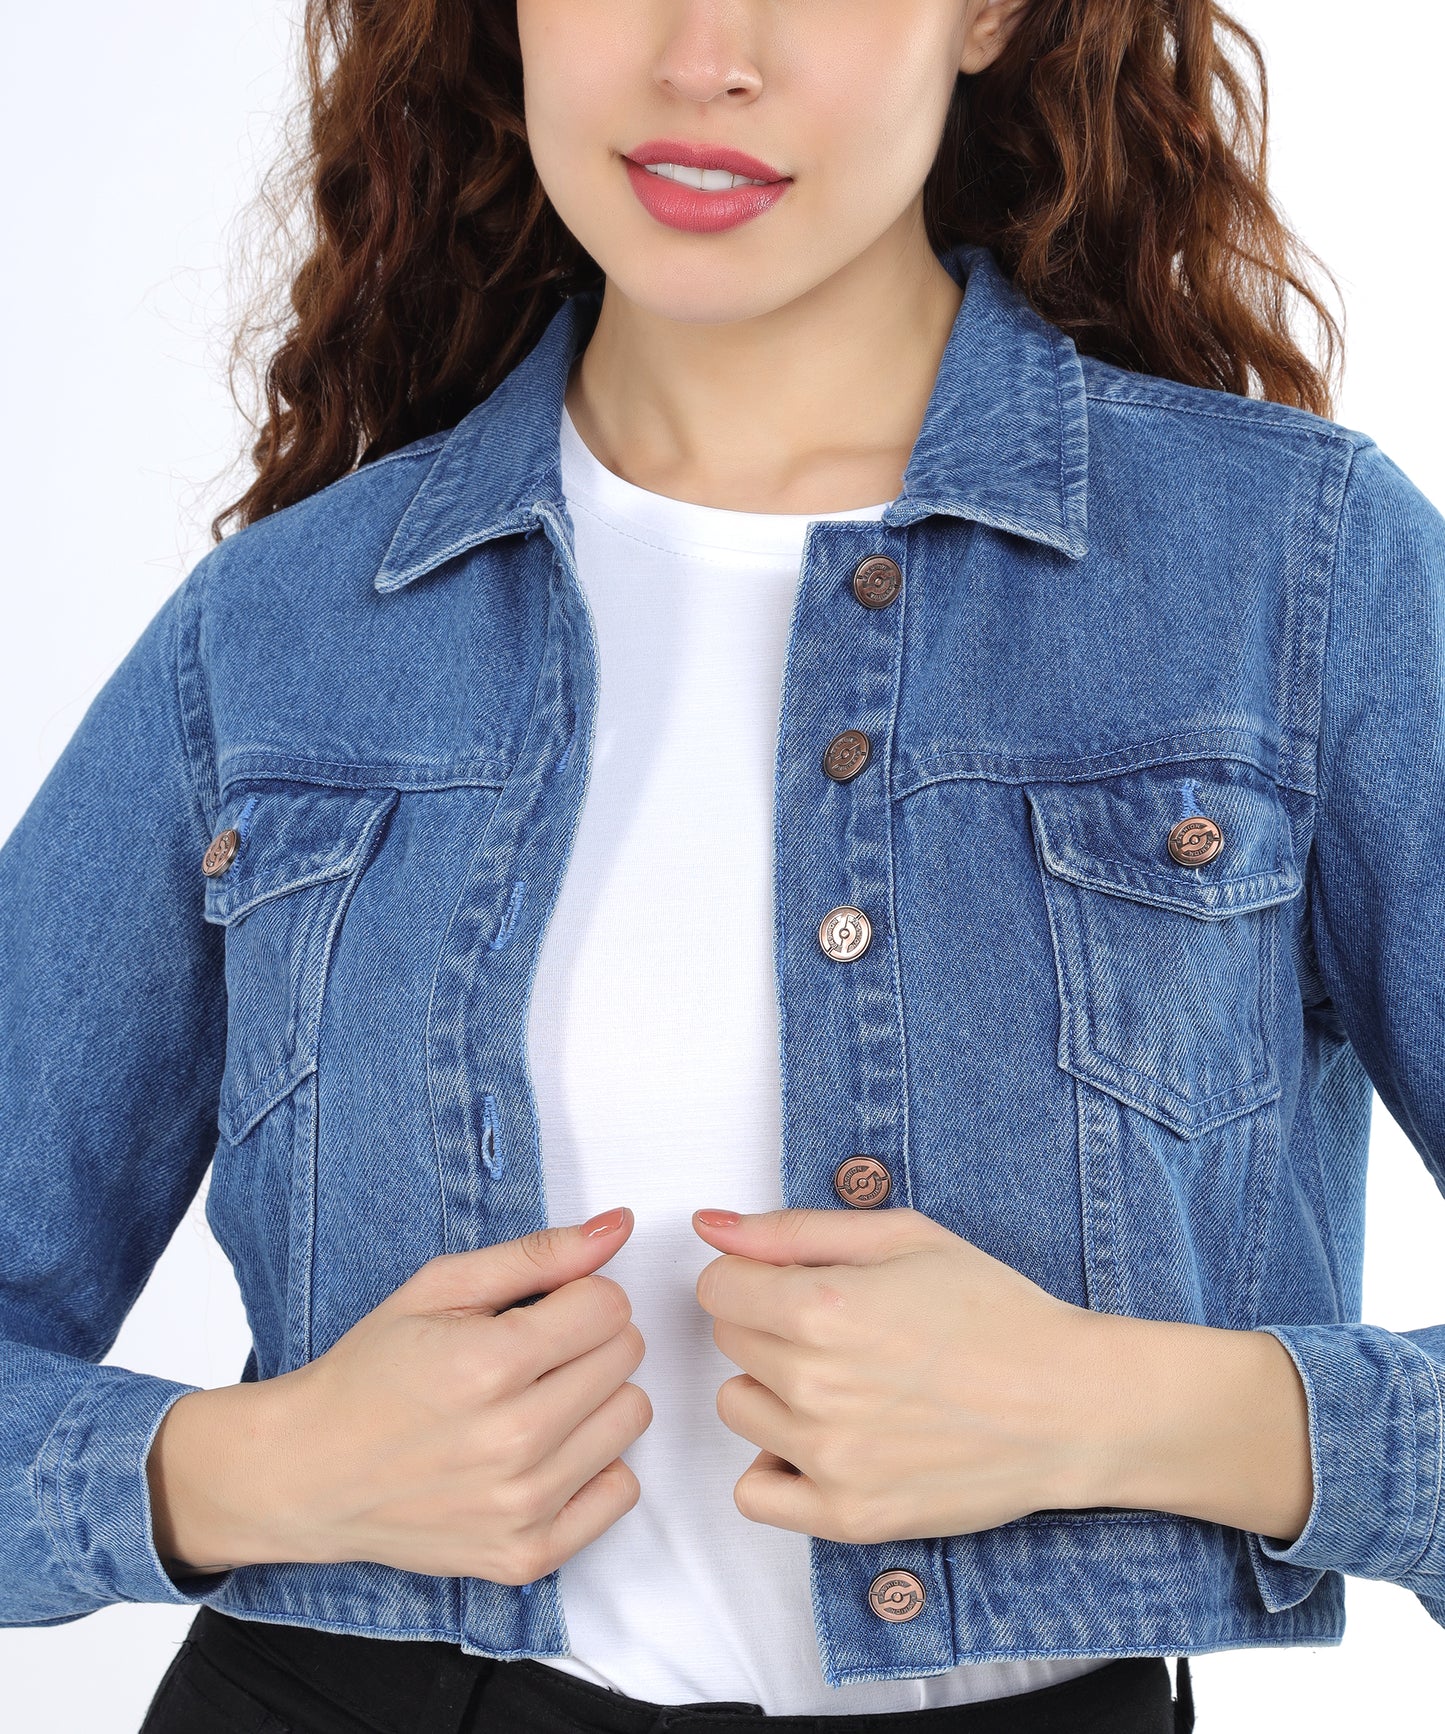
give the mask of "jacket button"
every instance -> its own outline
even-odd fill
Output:
[[[884,1202],[891,1189],[891,1178],[887,1167],[878,1159],[865,1155],[853,1155],[838,1165],[834,1177],[835,1190],[844,1203],[856,1208],[871,1208]]]
[[[920,1578],[912,1572],[901,1568],[880,1573],[872,1582],[868,1592],[868,1600],[872,1611],[884,1620],[894,1623],[912,1620],[921,1612],[926,1598],[925,1586]]]
[[[1222,830],[1214,821],[1200,814],[1177,821],[1168,834],[1167,845],[1171,857],[1180,864],[1190,866],[1201,864],[1213,859],[1223,846]]]
[[[235,855],[239,842],[239,834],[235,828],[229,826],[214,837],[203,856],[202,871],[208,876],[215,876],[224,872]]]
[[[858,729],[848,729],[839,734],[830,742],[823,755],[823,769],[828,776],[838,782],[846,782],[858,774],[868,762],[871,752],[871,744],[867,735]]]
[[[901,569],[893,559],[882,554],[865,557],[855,569],[852,578],[852,586],[856,599],[866,607],[876,609],[885,607],[893,601],[898,594],[902,583]]]
[[[844,905],[835,907],[823,918],[818,930],[819,943],[826,955],[837,961],[851,962],[862,955],[867,949],[871,940],[871,924],[866,914],[856,907]]]

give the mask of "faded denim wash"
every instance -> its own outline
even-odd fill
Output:
[[[899,494],[880,519],[809,527],[779,701],[774,880],[787,1204],[841,1208],[832,1177],[842,1156],[866,1151],[888,1164],[893,1202],[914,1206],[1076,1305],[1275,1334],[1296,1360],[1308,1393],[1315,1501],[1295,1544],[1163,1512],[1040,1510],[986,1531],[863,1546],[812,1539],[813,1607],[822,1671],[831,1683],[934,1674],[965,1660],[1338,1643],[1345,1573],[1396,1581],[1445,1625],[1441,1394],[1445,1325],[1397,1333],[1360,1322],[1363,1204],[1373,1085],[1445,1188],[1445,519],[1368,437],[1306,412],[1139,374],[1086,357],[1014,292],[989,253],[963,246],[942,257],[966,291]],[[555,1573],[522,1588],[359,1563],[262,1565],[173,1582],[152,1547],[144,1458],[167,1405],[194,1386],[99,1363],[209,1168],[208,1219],[234,1265],[255,1343],[239,1378],[269,1378],[317,1356],[432,1255],[518,1236],[548,1221],[524,1039],[527,993],[586,787],[598,665],[558,472],[561,392],[601,300],[572,298],[502,385],[461,420],[232,535],[197,561],[95,699],[0,853],[0,1623],[57,1625],[119,1600],[187,1603],[342,1632],[450,1639],[470,1653],[547,1658],[567,1648]],[[869,914],[873,944],[851,964],[820,951],[819,918],[843,902]],[[869,1610],[869,1582],[900,1566],[926,1586],[918,1617],[891,1624]],[[1222,829],[1221,852],[1183,867],[1164,847],[1171,825],[1197,812]],[[845,785],[822,774],[822,748],[844,726],[869,733],[871,764]],[[861,607],[850,586],[857,563],[882,552],[904,572],[893,604]],[[234,824],[240,849],[223,875],[201,874],[208,840]]]

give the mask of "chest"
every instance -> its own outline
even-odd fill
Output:
[[[1084,562],[974,524],[932,518],[920,524],[828,523],[810,529],[783,633],[773,610],[774,716],[731,731],[725,694],[716,694],[716,735],[688,771],[718,816],[745,789],[767,788],[768,898],[715,909],[716,944],[670,961],[697,999],[716,991],[738,922],[763,925],[778,1017],[777,1177],[784,1203],[817,1207],[916,1206],[1076,1303],[1242,1325],[1258,1300],[1259,1207],[1280,1135],[1279,1105],[1300,1064],[1304,860],[1309,824],[1310,582],[1298,541],[1190,561],[1169,537],[1101,534]],[[206,884],[205,917],[225,925],[230,1018],[218,1157],[208,1213],[223,1243],[267,1230],[247,1254],[258,1294],[279,1294],[275,1358],[283,1367],[316,1354],[432,1254],[519,1235],[549,1219],[527,1018],[541,944],[569,873],[596,868],[576,841],[600,738],[607,659],[560,524],[480,551],[430,595],[410,595],[385,646],[331,642],[324,714],[312,690],[269,719],[270,747],[220,741],[226,823],[246,811],[246,835],[226,872]],[[650,941],[642,927],[613,948],[619,986]],[[657,900],[689,896],[685,852],[672,854]],[[768,749],[766,782],[738,757]],[[716,630],[750,603],[724,598]],[[637,740],[639,776],[658,742]]]

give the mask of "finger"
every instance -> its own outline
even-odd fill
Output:
[[[746,1373],[723,1382],[717,1393],[716,1406],[719,1417],[730,1430],[750,1442],[774,1453],[788,1463],[800,1469],[807,1467],[802,1460],[807,1454],[807,1429],[778,1396]]]
[[[724,1255],[706,1264],[698,1277],[695,1290],[699,1305],[716,1317],[795,1341],[796,1321],[811,1307],[825,1312],[842,1300],[836,1274],[800,1266],[778,1266],[735,1255]]]
[[[552,1455],[567,1437],[625,1381],[638,1369],[646,1350],[636,1325],[631,1323],[613,1337],[536,1379],[514,1401],[513,1416],[517,1424],[538,1441],[538,1459]]]
[[[541,1575],[561,1564],[597,1539],[639,1501],[640,1485],[634,1471],[620,1458],[614,1458],[571,1496],[558,1512],[547,1533],[546,1551],[551,1561]]]
[[[869,1264],[935,1243],[942,1237],[957,1239],[950,1230],[911,1207],[895,1206],[880,1210],[856,1210],[844,1208],[790,1208],[740,1215],[735,1224],[702,1221],[707,1212],[694,1212],[694,1231],[721,1250],[778,1265]]]
[[[813,1482],[790,1462],[764,1449],[734,1485],[734,1503],[742,1515],[751,1521],[806,1534],[825,1534],[827,1521],[821,1492]]]
[[[577,1225],[548,1225],[521,1237],[484,1247],[436,1255],[425,1263],[383,1303],[391,1310],[470,1311],[489,1316],[537,1292],[548,1292],[597,1268],[616,1253],[629,1237],[634,1220],[631,1210],[622,1206],[619,1222],[613,1227],[603,1215]]]
[[[653,1411],[646,1393],[636,1384],[625,1383],[579,1424],[540,1468],[551,1499],[559,1508],[597,1473],[636,1441],[651,1423]]]
[[[810,1352],[782,1337],[719,1318],[713,1323],[714,1342],[721,1352],[741,1370],[775,1393],[792,1409],[797,1410],[796,1389],[816,1371]]]
[[[544,1374],[571,1361],[616,1336],[631,1320],[631,1301],[620,1283],[596,1272],[565,1283],[530,1306],[514,1308],[482,1322],[485,1329],[505,1333],[506,1352],[521,1384],[530,1384]]]

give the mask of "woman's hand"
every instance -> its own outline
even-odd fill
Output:
[[[851,1544],[946,1535],[986,1529],[1035,1510],[1087,1503],[1079,1494],[1100,1472],[1094,1456],[1107,1448],[1089,1422],[1100,1314],[1074,1306],[912,1208],[873,1212],[794,1209],[748,1215],[729,1227],[694,1216],[696,1231],[722,1253],[697,1278],[697,1300],[714,1318],[714,1342],[744,1372],[720,1385],[717,1412],[729,1429],[763,1449],[735,1487],[735,1504],[749,1519]]]
[[[638,1479],[618,1455],[650,1425],[653,1409],[644,1391],[628,1381],[645,1352],[626,1293],[614,1280],[592,1272],[625,1242],[633,1217],[624,1211],[616,1229],[589,1238],[583,1226],[550,1228],[490,1247],[434,1257],[315,1360],[275,1379],[186,1394],[167,1411],[148,1460],[157,1548],[179,1575],[265,1561],[371,1561],[429,1574],[474,1576],[516,1586],[544,1576],[615,1523],[640,1498]],[[532,1306],[513,1304],[546,1290]]]

